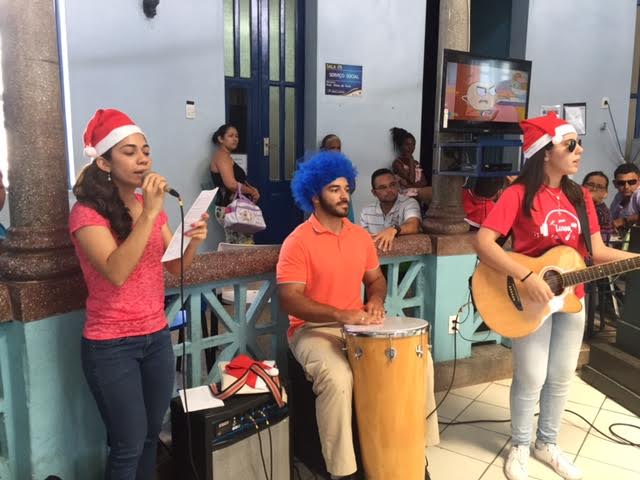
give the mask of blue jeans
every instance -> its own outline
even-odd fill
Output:
[[[153,334],[109,340],[90,340],[83,338],[81,348],[82,364],[84,373],[106,427],[110,450],[108,457],[105,476],[105,480],[155,480],[157,439],[173,392],[175,362],[169,330],[164,329]]]
[[[571,381],[574,376],[583,336],[585,318],[583,301],[583,310],[577,314],[556,313],[549,317],[537,331],[523,338],[512,340],[513,378],[510,394],[512,446],[529,445],[532,437],[532,425],[536,404],[540,400],[540,412],[536,435],[538,440],[545,443],[556,443]]]

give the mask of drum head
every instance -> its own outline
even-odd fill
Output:
[[[343,325],[343,329],[347,335],[364,336],[376,337],[403,336],[411,336],[418,335],[424,331],[429,331],[429,323],[421,319],[409,317],[385,317],[383,324],[373,325]]]

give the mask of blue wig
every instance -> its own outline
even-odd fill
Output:
[[[299,168],[292,179],[291,188],[294,199],[299,208],[308,213],[312,213],[314,210],[312,198],[321,194],[322,189],[336,179],[342,177],[346,179],[351,190],[355,190],[355,180],[357,175],[357,171],[350,161],[344,154],[333,151],[321,151],[307,161],[300,163]]]

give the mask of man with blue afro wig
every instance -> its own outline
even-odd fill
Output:
[[[309,160],[301,163],[299,169],[296,173],[291,183],[291,187],[294,199],[297,205],[306,213],[314,212],[313,197],[319,198],[323,188],[333,181],[339,178],[345,178],[351,192],[355,189],[355,181],[357,174],[356,169],[345,155],[339,152],[331,151],[321,151],[315,155]]]
[[[287,237],[282,246],[277,267],[278,290],[281,308],[289,314],[288,338],[291,351],[313,382],[313,389],[316,394],[316,420],[326,466],[332,478],[351,478],[357,468],[353,444],[352,419],[352,373],[343,351],[342,324],[381,324],[385,313],[386,281],[381,271],[377,254],[372,238],[365,229],[347,220],[350,195],[357,173],[350,161],[340,152],[323,151],[302,163],[291,184],[297,206],[312,215]],[[363,284],[366,292],[366,304],[362,300],[361,291]]]

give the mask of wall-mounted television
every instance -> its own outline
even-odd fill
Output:
[[[447,131],[481,133],[521,133],[518,122],[526,118],[528,109],[531,71],[531,62],[524,60],[488,57],[460,51],[445,49],[443,57],[443,72],[440,117],[440,131]]]

